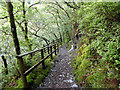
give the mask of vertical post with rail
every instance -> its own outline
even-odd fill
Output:
[[[59,54],[59,39],[57,39],[57,47],[58,47],[57,51]]]
[[[55,53],[55,55],[57,55],[56,50],[56,45],[55,41],[53,41]]]
[[[45,45],[43,45],[44,51],[46,54],[46,49],[45,47],[44,49]]]
[[[5,58],[3,54],[1,57],[2,57],[4,63],[6,75],[8,74],[8,72],[7,63]]]
[[[55,42],[55,55],[57,55],[56,44]]]
[[[60,39],[61,44],[62,46],[62,36]]]
[[[45,50],[41,49],[41,58],[43,59],[44,57],[44,51]],[[44,60],[42,62],[42,68],[45,69],[45,65]]]
[[[48,55],[49,53],[49,43],[47,48],[48,50]]]
[[[51,59],[53,59],[52,52],[52,46],[51,44],[50,49]]]

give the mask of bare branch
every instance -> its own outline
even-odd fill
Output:
[[[70,17],[67,11],[56,1],[55,2],[57,3],[49,2],[52,4],[56,5],[64,11],[69,19],[70,19]]]
[[[67,11],[56,1],[55,1],[58,6],[63,10],[64,10],[66,14],[68,17],[69,19],[70,17]]]
[[[3,30],[1,30],[5,35],[9,35],[12,36],[12,34],[10,34]]]
[[[42,2],[39,2],[35,3],[29,6],[29,8],[30,8],[35,5],[40,4]]]
[[[56,8],[52,6],[48,6],[55,9],[57,13],[59,18],[61,19],[59,12],[60,11]],[[48,12],[52,14],[50,11]],[[54,16],[55,16],[55,15],[54,14]]]
[[[19,26],[22,30],[24,32],[25,31],[23,26],[22,26],[20,22],[18,22],[15,18],[15,20]]]
[[[4,19],[10,17],[8,16],[3,16],[5,17],[1,17],[0,19]],[[20,11],[16,11],[14,14],[14,15],[18,13]]]
[[[34,33],[30,32],[31,34],[44,40],[46,43],[48,45],[50,41],[44,37],[42,36],[40,36]]]
[[[78,6],[73,0],[73,4],[78,8],[82,8],[79,6]]]
[[[7,16],[0,18],[0,19],[4,19],[8,17],[9,16]]]
[[[71,4],[65,1],[63,2],[69,7],[75,9],[76,9],[78,8],[71,5],[69,5]]]

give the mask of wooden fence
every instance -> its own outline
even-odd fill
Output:
[[[61,44],[62,46],[62,41],[65,41],[61,39],[63,38],[61,38],[56,40],[54,41],[53,39],[53,43],[52,41],[49,45],[43,45],[43,47],[39,49],[24,53],[24,54],[17,55],[16,58],[19,60],[21,60],[22,57],[29,55],[35,55],[33,53],[41,52],[39,53],[41,53],[41,57],[40,61],[31,67],[27,70],[23,72],[23,71],[20,70],[21,74],[21,77],[23,81],[23,85],[25,89],[27,86],[27,81],[26,76],[30,74],[28,73],[31,73],[35,68],[41,64],[42,64],[42,68],[45,69],[46,68],[45,61],[48,57],[52,57],[50,58],[53,59],[53,54],[54,52],[56,56],[59,51],[59,48]],[[8,74],[7,65],[6,58],[5,60],[4,55],[1,56],[4,62],[4,65],[6,69],[6,74]],[[68,40],[66,43],[68,43],[70,40],[74,40],[76,37],[78,40],[78,36],[77,35],[80,33],[78,32],[76,36]],[[45,53],[49,53],[46,55],[45,57]],[[25,66],[24,66],[21,68],[25,68]]]
[[[62,45],[62,39],[60,38],[61,39],[57,39],[57,40],[52,42],[52,43],[41,48],[37,50],[35,50],[22,54],[16,56],[17,59],[20,60],[20,58],[24,57],[24,56],[39,52],[41,52],[41,60],[37,63],[31,67],[23,73],[21,71],[21,75],[24,76],[20,78],[22,78],[23,81],[24,79],[23,83],[24,85],[23,84],[24,88],[28,86],[25,85],[27,85],[27,81],[26,76],[30,74],[28,73],[31,73],[35,68],[41,64],[42,64],[42,68],[45,69],[46,68],[45,61],[48,57],[52,57],[50,58],[53,59],[53,54],[54,52],[56,56],[59,51],[59,46]],[[45,51],[46,52],[49,54],[46,56],[44,56]],[[22,67],[25,68],[25,67],[26,66]]]

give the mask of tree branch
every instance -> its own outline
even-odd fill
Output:
[[[31,34],[44,40],[46,43],[48,45],[50,41],[44,37],[38,35],[33,33],[31,33]]]
[[[68,2],[64,1],[65,4],[69,7],[74,9],[78,9],[77,8],[69,4]]]
[[[55,1],[58,6],[63,10],[64,10],[66,14],[68,17],[69,19],[70,17],[67,11],[56,1]]]
[[[19,26],[22,30],[24,32],[25,31],[23,25],[22,27],[21,23],[19,23],[15,18],[15,20]]]
[[[78,6],[73,0],[73,4],[78,8],[82,8],[79,6]]]
[[[67,11],[56,1],[55,2],[57,3],[49,2],[51,3],[58,6],[60,8],[64,11],[69,19],[70,19],[70,17]]]
[[[3,16],[5,17],[1,17],[0,19],[4,19],[10,17],[8,16]],[[20,11],[16,11],[14,14],[14,15],[18,13]]]
[[[39,2],[35,3],[29,6],[29,8],[30,8],[37,4],[41,3],[42,2]]]
[[[57,13],[59,18],[61,19],[58,9],[54,8],[56,7],[48,6],[55,9]],[[52,14],[50,11],[48,12]]]
[[[3,30],[0,30],[6,35],[8,35],[12,36],[12,34],[9,34]]]

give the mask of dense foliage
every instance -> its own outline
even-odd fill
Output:
[[[81,31],[82,34],[84,34],[80,40],[79,39],[78,48],[78,54],[77,58],[73,61],[74,72],[75,76],[79,83],[80,84],[85,84],[85,87],[89,87],[91,86],[94,88],[104,88],[102,87],[113,88],[118,87],[120,78],[119,74],[120,72],[120,29],[119,31],[120,25],[120,19],[119,21],[120,15],[120,3],[114,3],[111,2],[107,3],[86,3],[86,5],[81,7],[81,8],[82,9],[78,10],[79,20],[79,27]]]
[[[69,34],[66,35],[66,32],[70,32],[69,28],[73,27],[72,26],[68,24],[69,25],[65,24],[68,23],[65,19],[69,21],[68,16],[66,16],[63,10],[59,8],[59,6],[54,3],[46,3],[35,0],[35,2],[25,2],[23,1],[23,2],[19,1],[15,2],[12,3],[13,7],[13,11],[15,22],[17,32],[18,40],[19,40],[21,53],[29,52],[29,51],[41,48],[42,47],[45,45],[49,44],[54,40],[61,38],[65,38],[64,39],[66,42],[68,38],[67,38]],[[2,59],[0,57],[0,68],[0,73],[3,75],[1,76],[0,77],[0,84],[2,84],[2,87],[12,87],[12,86],[20,88],[22,84],[22,83],[19,79],[20,77],[20,73],[17,58],[16,60],[16,55],[15,50],[12,33],[11,34],[10,27],[9,18],[7,9],[6,2],[1,2],[0,5],[0,12],[1,10],[0,17],[0,21],[1,19],[0,26],[0,54],[4,56],[7,62],[8,73],[6,76],[5,70],[6,72],[6,68],[4,68],[4,63]],[[30,54],[29,56],[23,57],[25,66],[26,66],[26,70],[28,69],[39,61],[40,57],[41,59],[40,53],[37,53],[31,58]],[[43,78],[46,74],[41,77],[38,78],[42,78],[37,83],[40,83]],[[30,83],[35,81],[32,80],[35,80],[37,78],[33,78],[30,82]],[[32,73],[27,79],[31,78],[33,74]],[[36,83],[31,83],[33,84],[38,85]],[[39,76],[38,74],[33,72],[35,74]],[[58,13],[59,15],[60,18],[58,18]],[[39,69],[37,72],[39,73]],[[18,80],[19,81],[16,81],[14,80]],[[50,67],[49,64],[48,67]],[[38,76],[33,76],[36,77]]]
[[[82,2],[78,2],[74,0],[71,2],[67,2],[67,0],[60,2],[55,1],[51,2],[41,2],[37,0],[33,0],[36,2],[26,1],[25,3],[20,1],[12,3],[13,7],[13,11],[17,32],[18,38],[20,45],[21,53],[29,52],[29,51],[41,48],[44,45],[46,45],[55,40],[61,37],[63,40],[63,42],[67,42],[67,41],[75,36],[78,32],[83,36],[79,39],[78,48],[78,53],[77,58],[73,59],[74,74],[77,81],[79,85],[84,85],[84,87],[93,87],[98,88],[103,87],[107,87],[111,88],[119,86],[119,82],[120,78],[119,74],[120,64],[120,29],[119,31],[120,25],[120,2]],[[20,73],[15,51],[12,36],[10,29],[9,19],[6,4],[5,2],[0,2],[0,21],[1,19],[0,26],[0,54],[4,55],[7,61],[8,65],[8,73],[6,76],[5,69],[3,64],[3,60],[0,60],[0,74],[2,73],[2,77],[0,75],[0,83],[2,78],[2,82],[3,87],[19,87],[17,88],[23,87],[21,79],[19,79]],[[28,83],[33,87],[39,84],[42,80],[48,73],[51,66],[50,60],[45,63],[49,66],[44,72],[40,69],[35,71],[27,76]],[[27,69],[39,61],[39,58],[41,58],[40,53],[36,53],[31,59],[30,55],[23,57],[26,68]],[[37,74],[41,72],[41,74]]]

